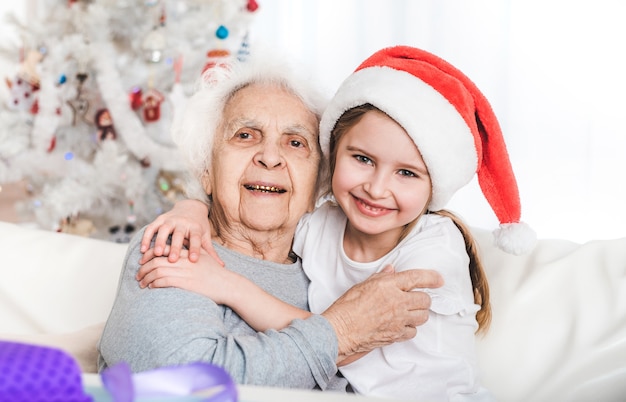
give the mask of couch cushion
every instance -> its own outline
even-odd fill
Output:
[[[20,333],[24,334],[72,332],[106,320],[113,302],[127,245],[72,235],[28,228],[0,221],[0,244],[3,259],[0,268],[0,333]]]
[[[561,240],[540,240],[534,251],[528,255],[517,257],[509,255],[491,246],[491,234],[485,231],[475,230],[490,284],[493,318],[491,329],[478,343],[479,358],[485,384],[501,401],[621,401],[626,395],[626,239],[594,241],[582,244]]]
[[[579,244],[563,240],[541,239],[533,253],[517,257],[504,253],[493,246],[490,232],[474,229],[490,283],[493,317],[490,331],[478,340],[478,357],[484,384],[502,401],[619,401],[626,395],[626,239],[605,240]],[[60,347],[75,355],[84,372],[95,372],[95,345],[113,302],[126,245],[22,227],[0,222],[0,245],[4,262],[0,266],[0,339],[12,339]]]

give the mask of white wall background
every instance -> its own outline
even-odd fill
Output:
[[[529,223],[542,238],[563,237],[582,242],[592,239],[626,237],[626,1],[616,0],[259,0],[260,7],[254,27],[256,40],[268,41],[291,52],[314,69],[321,84],[333,90],[365,58],[381,47],[402,44],[421,47],[445,58],[472,78],[490,100],[503,128],[520,189],[523,220]],[[473,182],[457,194],[449,206],[474,226],[494,228],[498,223],[479,190],[477,183]]]
[[[578,241],[626,236],[626,2],[618,0],[257,0],[260,6],[253,26],[252,41],[270,44],[289,53],[312,68],[320,84],[330,92],[365,58],[382,47],[400,44],[422,47],[448,60],[472,78],[490,100],[503,128],[520,189],[524,221],[534,227],[540,238],[567,238]],[[491,229],[498,223],[474,181],[456,195],[449,206],[472,225]],[[12,9],[25,16],[32,12],[36,0],[2,3],[0,13]],[[0,24],[1,41],[14,39]],[[1,61],[0,72],[6,76],[11,67]]]

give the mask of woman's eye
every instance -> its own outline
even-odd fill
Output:
[[[291,140],[290,143],[291,146],[298,148],[304,147],[304,143],[298,140]]]
[[[237,134],[237,137],[241,139],[248,139],[252,137],[252,134],[251,134],[247,132],[241,132]]]

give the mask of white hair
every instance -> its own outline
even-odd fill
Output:
[[[276,53],[265,50],[261,52],[252,52],[245,60],[229,59],[227,63],[214,65],[203,74],[198,90],[187,101],[185,109],[173,123],[172,138],[189,170],[190,177],[186,185],[186,196],[207,202],[207,196],[202,185],[202,178],[210,167],[213,141],[217,129],[221,122],[226,102],[240,89],[250,84],[259,83],[279,86],[288,90],[301,100],[308,109],[316,115],[318,123],[328,100],[317,88],[312,79],[303,74],[304,69],[289,63],[287,58],[281,58]]]

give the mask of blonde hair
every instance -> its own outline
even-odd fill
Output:
[[[480,257],[477,245],[470,231],[460,218],[448,211],[444,210],[440,210],[432,213],[442,216],[450,218],[463,236],[468,256],[470,260],[469,269],[473,289],[474,301],[480,308],[476,315],[476,319],[479,325],[477,333],[486,333],[490,325],[492,316],[488,282]],[[346,132],[360,121],[363,116],[369,111],[376,111],[387,114],[371,104],[364,104],[350,109],[343,113],[337,121],[331,131],[329,150],[329,173],[332,178],[335,168],[337,149],[337,145]],[[414,220],[405,226],[398,241],[399,242],[407,236],[415,225],[418,219],[427,210],[426,209]],[[325,190],[329,194],[333,191],[329,188]]]

